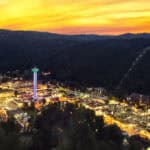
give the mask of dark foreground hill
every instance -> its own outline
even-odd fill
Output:
[[[51,70],[55,78],[63,80],[67,80],[81,82],[79,83],[95,86],[102,86],[109,89],[113,90],[117,85],[123,76],[128,70],[130,66],[135,59],[145,47],[150,46],[150,34],[126,34],[118,36],[108,36],[86,35],[62,35],[43,32],[34,32],[16,31],[0,30],[0,71],[4,71],[18,69],[29,69],[36,64],[41,70]],[[150,94],[150,52],[148,52],[133,70],[129,75],[129,76],[123,84],[124,89],[130,92],[134,92],[145,93]]]

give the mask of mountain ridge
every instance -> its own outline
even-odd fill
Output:
[[[142,32],[144,33],[126,33],[115,35],[112,34],[111,36],[111,34],[107,35],[108,34],[104,35],[106,34],[62,34],[50,32],[34,31],[30,30],[32,31],[28,30],[27,31],[25,30],[14,30],[0,29],[0,34],[3,33],[8,33],[6,32],[13,33],[31,33],[29,34],[33,33],[38,34],[36,33],[43,34],[51,35],[60,36],[74,37],[78,38],[76,37],[88,37],[86,38],[91,37],[100,39],[119,38],[127,39],[130,38],[150,38],[150,33]]]
[[[86,35],[82,36],[63,35],[44,33],[39,32],[13,31],[0,30],[0,72],[11,71],[16,69],[25,70],[30,69],[33,65],[37,65],[41,70],[51,70],[53,78],[61,80],[65,80],[74,81],[91,86],[101,86],[113,90],[117,85],[121,79],[128,70],[132,63],[136,58],[142,51],[146,47],[150,46],[149,34],[144,33],[136,35],[128,34],[122,35],[115,37],[87,36]],[[138,92],[143,93],[149,93],[150,89],[150,78],[149,80],[150,72],[150,60],[149,62],[150,53],[147,53],[138,65],[136,66],[123,86],[128,91]]]

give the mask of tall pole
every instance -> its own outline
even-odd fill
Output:
[[[39,70],[39,69],[35,67],[35,68],[32,69],[33,75],[33,96],[34,100],[37,100],[38,96],[37,95],[37,73]]]
[[[34,86],[34,98],[36,101],[37,97],[37,72],[34,72],[33,76],[34,76],[33,84]]]

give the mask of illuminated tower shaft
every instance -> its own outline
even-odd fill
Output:
[[[35,68],[32,69],[33,75],[33,96],[34,100],[37,100],[38,96],[37,95],[37,73],[39,70],[39,69],[35,67]]]
[[[33,76],[34,76],[33,84],[34,88],[34,99],[37,99],[37,72],[34,72]]]

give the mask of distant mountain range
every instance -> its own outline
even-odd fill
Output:
[[[21,70],[29,69],[36,64],[41,70],[51,70],[55,79],[65,80],[76,81],[82,84],[86,84],[89,86],[102,86],[112,90],[115,88],[123,76],[127,71],[133,61],[140,53],[142,49],[150,45],[150,33],[145,33],[133,34],[129,33],[116,36],[112,35],[64,35],[52,33],[45,32],[23,31],[18,31],[0,30],[0,72],[4,71],[18,69],[23,69]],[[123,88],[130,92],[150,93],[150,53],[147,53],[145,57],[139,63],[131,73],[128,79],[124,82]]]
[[[102,35],[90,34],[86,34],[72,35],[68,35],[60,34],[45,32],[28,31],[18,31],[6,30],[0,29],[0,34],[2,35],[7,34],[11,35],[12,34],[19,35],[24,34],[28,35],[26,34],[31,34],[35,36],[38,36],[39,34],[45,36],[47,36],[47,38],[56,38],[60,37],[65,38],[70,38],[76,40],[74,39],[79,40],[96,40],[113,39],[127,39],[140,38],[149,39],[150,37],[150,33],[139,33],[135,34],[131,33],[127,33],[118,35]]]

